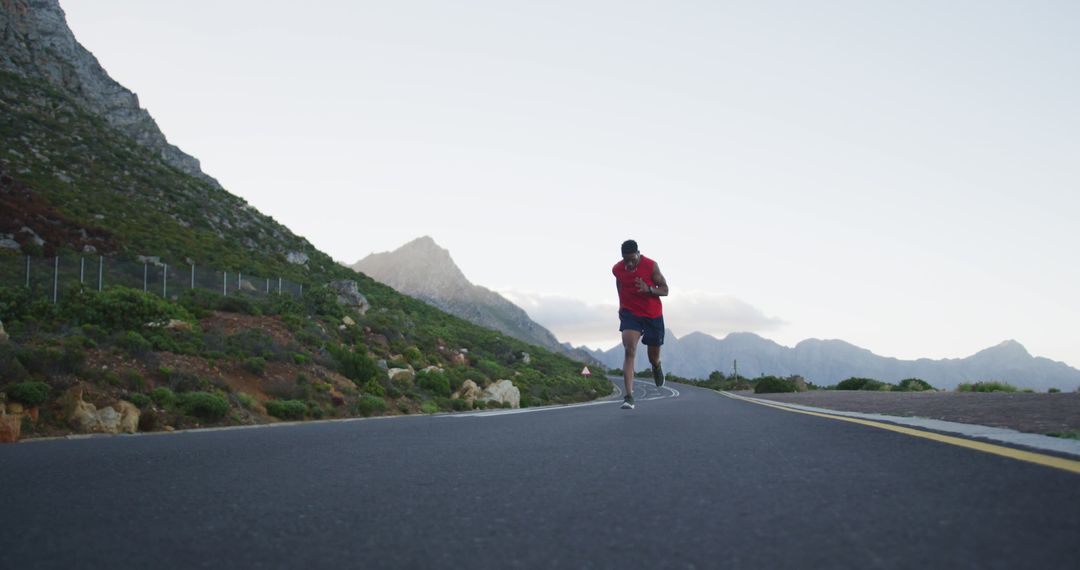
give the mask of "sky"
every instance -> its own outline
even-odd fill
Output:
[[[904,358],[961,358],[1012,338],[1035,354],[1080,367],[1080,287],[1075,224],[1080,205],[1080,4],[1069,1],[607,1],[248,1],[60,0],[76,37],[117,81],[136,93],[172,143],[194,157],[225,187],[347,265],[427,234],[447,250],[471,282],[502,292],[564,341],[606,349],[619,343],[612,268],[624,239],[636,238],[643,254],[657,261],[672,289],[664,300],[666,325],[675,334],[753,332],[790,347],[806,338],[843,339],[881,355]]]

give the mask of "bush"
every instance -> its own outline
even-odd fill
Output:
[[[383,414],[387,409],[387,405],[384,399],[376,396],[368,395],[364,395],[355,403],[354,408],[355,412],[365,417],[377,414]]]
[[[835,390],[856,390],[873,391],[880,390],[888,385],[885,383],[874,379],[852,377],[837,384]]]
[[[158,405],[162,407],[168,407],[176,402],[176,395],[172,390],[166,387],[158,387],[153,390],[150,395],[151,399]]]
[[[194,324],[194,318],[184,307],[170,302],[150,293],[123,287],[112,287],[102,292],[82,291],[65,299],[60,309],[63,314],[81,323],[95,324],[111,331],[138,330],[152,323],[166,322],[171,319],[182,320]]]
[[[769,376],[760,378],[755,382],[754,393],[776,393],[795,392],[798,390],[795,381],[772,376]]]
[[[900,381],[897,387],[897,390],[902,391],[933,391],[934,389],[930,384],[923,380],[916,378],[909,378]]]
[[[431,401],[426,401],[421,404],[420,409],[421,412],[427,414],[431,414],[435,413],[439,411],[439,407],[435,402]]]
[[[37,406],[47,401],[50,393],[50,387],[46,384],[42,382],[32,381],[27,381],[14,384],[6,388],[5,392],[10,399],[28,406]]]
[[[352,351],[344,347],[330,347],[329,351],[336,363],[339,372],[360,386],[377,377],[381,371],[378,365],[368,356],[366,347],[357,344]]]
[[[244,362],[243,367],[250,372],[258,376],[262,376],[265,373],[267,362],[265,358],[257,356],[253,356],[245,359]]]
[[[403,353],[403,357],[413,366],[418,368],[426,365],[426,362],[421,351],[416,346],[409,346]]]
[[[128,400],[138,408],[145,408],[149,406],[152,401],[150,397],[144,394],[137,393],[129,395]]]
[[[230,408],[228,401],[220,395],[207,392],[191,392],[179,395],[178,406],[184,414],[209,421],[219,420],[224,417]]]
[[[303,401],[295,400],[269,400],[265,405],[268,414],[279,419],[290,420],[299,420],[304,418],[308,410],[308,406]]]
[[[449,380],[443,374],[436,373],[432,374],[422,374],[418,375],[417,385],[421,388],[436,396],[449,397],[451,393]]]
[[[138,332],[132,330],[120,335],[116,342],[117,346],[134,356],[139,356],[151,351],[153,345],[145,337]]]
[[[1012,393],[1018,391],[1016,387],[1004,382],[992,381],[988,382],[962,383],[956,387],[956,391],[961,392],[1001,392]]]
[[[1060,393],[1060,389],[1056,388],[1049,388],[1047,392],[1052,394],[1055,393]]]
[[[373,379],[365,383],[361,388],[362,391],[368,394],[382,398],[386,396],[386,390],[380,383]]]

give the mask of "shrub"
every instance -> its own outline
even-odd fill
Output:
[[[423,367],[426,363],[420,349],[414,346],[410,346],[403,351],[403,356],[409,363],[415,367]]]
[[[80,323],[92,323],[114,331],[140,329],[151,323],[165,322],[171,319],[182,320],[194,324],[194,318],[184,307],[172,303],[153,294],[123,287],[112,287],[102,292],[82,292],[66,299],[61,309],[64,315],[72,318]]]
[[[210,421],[218,420],[224,417],[230,408],[228,401],[220,395],[207,392],[189,392],[179,396],[178,405],[181,411],[187,415]]]
[[[429,392],[434,395],[448,398],[451,394],[449,380],[442,374],[434,373],[436,374],[423,374],[419,375],[417,385],[421,388]]]
[[[143,390],[145,387],[145,380],[141,373],[137,370],[132,368],[123,369],[122,376],[123,385],[130,390]]]
[[[923,380],[916,378],[909,378],[900,381],[897,387],[897,390],[902,391],[931,391],[935,389],[930,384]]]
[[[377,414],[382,414],[388,409],[384,399],[373,395],[364,395],[358,399],[354,406],[355,412],[365,417]]]
[[[138,332],[130,330],[119,336],[116,342],[118,346],[133,356],[140,356],[152,350],[152,344],[145,337]]]
[[[265,372],[267,364],[265,357],[253,356],[245,359],[243,365],[244,368],[250,372],[258,376],[262,376]]]
[[[254,406],[256,401],[254,397],[242,392],[237,392],[235,396],[238,402],[244,407],[250,409]]]
[[[49,398],[50,388],[46,383],[34,381],[27,381],[14,384],[6,388],[6,393],[10,399],[19,402],[28,406],[37,406],[43,403]]]
[[[362,391],[374,396],[377,396],[381,398],[386,396],[386,390],[380,383],[373,379],[365,383],[361,388]]]
[[[162,407],[168,407],[176,402],[176,395],[172,390],[166,387],[158,387],[153,390],[150,395],[151,399],[158,405]]]
[[[472,403],[467,400],[461,399],[454,399],[456,400],[451,400],[452,404],[452,409],[455,411],[464,411],[471,410],[473,407]]]
[[[318,402],[312,401],[307,401],[308,414],[311,418],[318,419],[322,418],[325,414],[325,412]]]
[[[797,387],[794,381],[773,376],[767,376],[757,380],[754,389],[754,393],[774,393],[797,392]]]
[[[150,405],[152,401],[150,397],[144,394],[137,393],[129,395],[128,400],[138,408],[145,408]]]
[[[435,402],[431,401],[426,401],[421,404],[420,409],[421,412],[427,414],[431,414],[435,413],[439,411],[439,407]]]
[[[18,381],[27,379],[30,375],[18,357],[18,352],[14,343],[8,342],[6,343],[0,342],[0,378],[9,381]]]
[[[1060,389],[1056,388],[1049,388],[1047,392],[1052,394],[1055,393],[1060,393]]]
[[[350,350],[344,347],[330,347],[329,351],[336,363],[339,372],[351,380],[359,386],[377,377],[380,372],[380,368],[372,359],[367,356],[367,349],[362,345],[356,345],[354,349]]]
[[[883,382],[874,379],[853,377],[840,382],[836,386],[835,390],[856,390],[873,391],[880,390],[887,385]]]
[[[268,414],[280,419],[291,420],[296,420],[303,419],[309,409],[303,401],[295,400],[269,400],[265,405]]]
[[[961,392],[1005,392],[1010,393],[1017,392],[1017,388],[1008,383],[995,381],[986,382],[962,383],[956,387],[956,391]]]

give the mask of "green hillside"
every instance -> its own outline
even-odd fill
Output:
[[[39,405],[40,419],[22,418],[23,436],[80,431],[69,417],[74,391],[99,409],[129,401],[141,410],[141,429],[272,421],[271,416],[288,419],[471,409],[477,404],[449,397],[469,379],[482,387],[497,380],[508,379],[520,390],[522,406],[585,400],[610,393],[610,382],[580,379],[580,363],[474,325],[405,296],[339,264],[288,229],[213,184],[177,170],[46,83],[0,71],[0,238],[9,236],[8,247],[0,248],[0,319],[11,340],[0,342],[0,388],[8,411]],[[86,252],[119,261],[154,255],[175,268],[191,263],[227,271],[284,278],[304,285],[304,295],[223,296],[209,291],[178,289],[167,298],[118,287],[99,292],[68,283],[57,303],[20,285],[21,258],[74,257]],[[334,280],[352,280],[372,307],[364,315],[338,303],[328,284]],[[391,381],[385,368],[413,369]]]

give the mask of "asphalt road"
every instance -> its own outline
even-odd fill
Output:
[[[739,402],[705,390],[677,385],[661,392],[641,382],[637,410],[620,410],[618,401],[554,410],[313,423],[263,428],[52,441],[0,446],[0,568],[458,568],[1075,568],[1080,557],[1080,475],[896,433]]]

